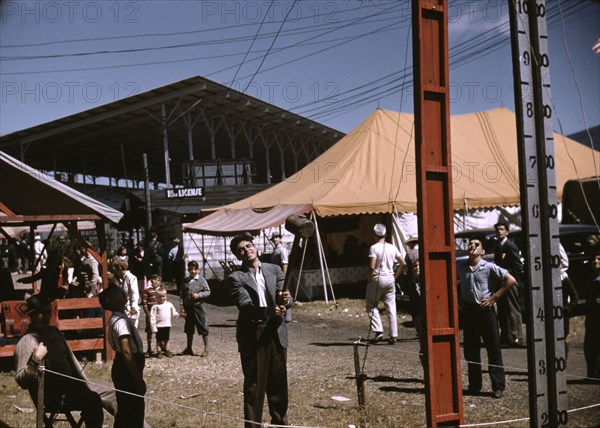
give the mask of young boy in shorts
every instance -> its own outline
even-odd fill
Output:
[[[167,290],[161,287],[156,290],[156,294],[158,302],[151,308],[150,315],[151,331],[156,334],[157,348],[158,353],[157,357],[161,359],[161,350],[165,356],[172,357],[173,355],[168,349],[168,342],[170,338],[170,330],[172,325],[171,321],[172,317],[179,317],[179,315],[172,303],[167,301]]]
[[[155,354],[152,350],[152,339],[153,333],[150,321],[150,312],[153,306],[158,303],[156,291],[161,285],[162,278],[157,274],[153,274],[147,284],[147,287],[142,292],[142,305],[146,318],[146,327],[145,331],[147,335],[147,355],[150,357],[158,357],[159,353],[158,346],[157,347],[157,351]]]
[[[208,357],[208,337],[209,331],[206,313],[203,306],[203,302],[211,293],[210,289],[206,280],[199,275],[199,264],[195,261],[188,262],[188,269],[189,275],[185,280],[182,286],[180,298],[181,310],[181,316],[185,316],[185,320],[184,331],[187,336],[187,346],[181,355],[194,355],[192,347],[194,334],[194,330],[197,330],[198,334],[202,335],[204,346],[204,351],[199,355],[202,357]]]

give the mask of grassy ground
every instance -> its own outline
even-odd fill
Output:
[[[319,427],[416,427],[425,425],[425,392],[414,329],[410,328],[410,315],[399,313],[400,340],[395,346],[379,345],[360,348],[361,361],[366,375],[366,407],[358,406],[354,374],[353,341],[368,334],[368,318],[364,312],[364,300],[339,299],[336,305],[319,302],[305,303],[294,308],[294,322],[289,325],[290,345],[288,356],[290,399],[289,417],[291,425]],[[153,427],[237,427],[242,425],[242,376],[235,338],[236,309],[232,307],[206,305],[211,328],[209,358],[178,356],[171,358],[148,358],[144,375],[148,385],[146,404],[146,417]],[[526,354],[525,349],[507,349],[503,351],[507,372],[507,390],[504,399],[495,400],[489,396],[463,397],[465,423],[470,424],[524,418],[528,416]],[[0,371],[0,427],[35,427],[35,412],[25,413],[33,408],[27,393],[16,386],[13,371]],[[582,317],[576,317],[572,324],[573,332],[569,357],[569,408],[577,408],[599,403],[600,387],[579,381],[579,377],[585,375],[582,350]],[[600,427],[600,410],[596,407],[570,414],[569,427]],[[177,319],[172,330],[171,349],[176,352],[183,350],[185,343],[182,320]],[[89,378],[110,380],[110,366],[88,363],[84,369]],[[201,350],[201,339],[197,336],[193,348],[198,354]],[[503,426],[527,427],[528,422],[514,422]],[[463,385],[466,385],[466,369],[462,368]],[[105,426],[112,426],[112,419],[107,415]],[[191,398],[179,398],[186,394],[198,394]],[[483,386],[489,390],[487,378]],[[265,408],[265,421],[269,417]]]

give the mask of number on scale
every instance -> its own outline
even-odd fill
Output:
[[[539,56],[539,60],[537,61],[537,65],[541,67],[549,67],[549,55],[544,53]],[[528,67],[531,63],[531,58],[532,56],[528,50],[525,50],[522,55],[523,59],[523,64]]]
[[[561,424],[566,425],[568,421],[568,415],[567,410],[557,411],[557,417],[559,424]]]
[[[557,218],[558,214],[558,209],[556,204],[552,204],[548,205],[549,216],[552,218]],[[540,215],[540,208],[539,204],[533,204],[531,209],[533,217],[537,219]],[[552,256],[555,257],[557,256]]]
[[[553,306],[553,318],[556,319],[562,319],[563,317],[563,307],[561,306]]]
[[[530,155],[529,157],[530,165],[532,169],[535,168],[536,162],[537,164],[537,160],[536,156]]]
[[[555,160],[554,156],[550,155],[547,155],[545,165],[547,169],[553,170],[555,167]],[[529,156],[529,161],[531,169],[534,169],[537,163],[537,158],[534,154]]]
[[[528,0],[519,0],[515,3],[517,3],[517,7],[519,15],[520,14],[528,14],[529,12],[529,5]],[[544,4],[536,4],[535,7],[535,12],[537,17],[544,17],[546,14],[546,9]]]
[[[543,322],[545,318],[544,310],[542,308],[538,308],[538,312],[536,316],[536,318]]]

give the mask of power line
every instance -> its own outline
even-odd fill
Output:
[[[213,33],[217,31],[230,31],[235,28],[250,27],[255,26],[257,23],[248,23],[217,28],[210,28],[199,30],[159,33],[155,33],[128,35],[113,36],[92,38],[69,39],[45,42],[22,44],[4,45],[0,45],[1,48],[13,48],[36,47],[46,46],[58,44],[62,44],[99,41],[116,40],[122,41],[125,39],[131,39],[151,37],[166,37],[208,33]],[[339,11],[340,15],[368,8],[379,7],[372,4],[362,4],[358,7]],[[313,19],[316,17],[310,15],[295,19],[295,22]],[[276,24],[282,22],[273,20],[271,23]],[[305,28],[315,28],[314,27],[302,27]],[[268,16],[268,12],[264,16]]]

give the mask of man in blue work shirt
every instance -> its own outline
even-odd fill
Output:
[[[482,386],[482,373],[480,349],[480,341],[482,337],[488,356],[489,371],[494,398],[502,398],[505,387],[505,372],[503,366],[497,318],[494,306],[500,297],[516,284],[516,279],[504,269],[482,258],[485,251],[480,240],[473,237],[469,242],[468,248],[469,256],[468,264],[459,267],[458,272],[460,279],[459,299],[462,312],[464,341],[464,356],[468,363],[468,393],[473,395],[480,393]]]

